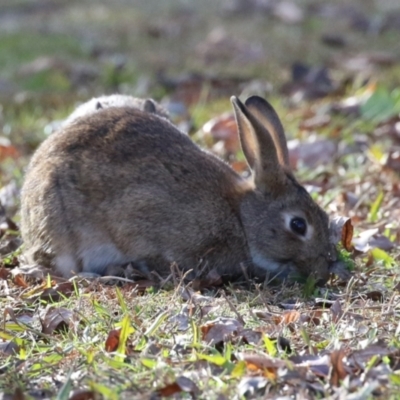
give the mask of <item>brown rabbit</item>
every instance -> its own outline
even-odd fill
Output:
[[[321,282],[326,281],[336,253],[329,239],[328,217],[296,180],[290,170],[285,135],[277,114],[268,102],[257,96],[252,96],[243,105],[237,97],[232,98],[242,148],[252,173],[251,179],[244,179],[218,158],[200,148],[166,119],[131,107],[117,107],[105,108],[76,119],[46,140],[34,154],[27,172],[22,192],[21,227],[28,261],[49,264],[66,277],[82,272],[106,273],[110,267],[131,263],[145,273],[153,271],[165,276],[174,262],[183,270],[193,269],[192,277],[214,268],[222,275],[230,277],[241,275],[244,266],[251,276],[277,276],[284,278],[293,273],[312,275]]]

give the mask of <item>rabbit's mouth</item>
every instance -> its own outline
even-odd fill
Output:
[[[325,257],[321,257],[316,260],[314,265],[309,261],[299,264],[294,263],[291,259],[269,259],[256,252],[252,252],[252,259],[254,267],[259,270],[262,275],[267,276],[272,280],[276,279],[280,281],[285,280],[295,282],[302,282],[304,283],[309,276],[313,276],[318,286],[323,286],[329,279],[331,272],[334,272],[334,267],[336,263],[329,258],[329,260]]]
[[[275,280],[276,279],[280,281],[287,280],[297,280],[292,278],[303,275],[291,260],[287,259],[272,259],[264,257],[263,255],[256,251],[251,252],[253,266],[259,271],[255,275],[262,275],[264,278],[267,277],[271,280]]]

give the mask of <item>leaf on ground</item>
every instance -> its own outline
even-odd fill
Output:
[[[338,216],[331,219],[330,224],[330,239],[333,244],[338,244],[340,241],[342,245],[347,251],[351,251],[352,247],[352,243],[353,233],[354,229],[350,218],[342,216]]]
[[[120,336],[121,332],[121,329],[114,329],[109,332],[109,333],[105,343],[105,350],[108,352],[113,352],[117,350],[119,343]]]
[[[186,331],[189,327],[189,323],[190,323],[188,314],[183,312],[178,313],[172,316],[168,319],[168,322],[171,323],[176,326],[178,331]]]
[[[69,400],[101,400],[103,397],[98,393],[94,391],[86,389],[79,389],[81,390],[76,390],[72,392],[68,399]]]
[[[50,334],[57,333],[61,331],[69,328],[73,321],[73,312],[65,308],[51,308],[46,311],[44,315],[41,319],[42,327],[42,332],[46,334]]]
[[[289,357],[289,359],[295,366],[300,368],[303,367],[310,369],[316,376],[320,377],[325,378],[329,375],[330,365],[330,360],[329,355],[316,355],[307,354],[303,355],[297,355]]]
[[[202,128],[205,135],[209,135],[216,141],[223,141],[224,149],[227,154],[236,154],[240,149],[240,145],[236,122],[234,115],[230,111],[229,113],[225,113],[208,121]]]
[[[223,283],[221,275],[220,275],[216,269],[211,269],[204,278],[198,278],[192,281],[192,289],[196,291],[199,291],[204,289],[218,287],[222,285]]]
[[[8,278],[11,274],[10,270],[8,268],[0,267],[0,279],[5,280],[9,279]]]
[[[9,143],[2,142],[1,137],[0,138],[0,163],[8,158],[11,158],[16,159],[20,158],[20,154],[18,150],[13,146]]]
[[[254,398],[258,396],[262,396],[265,392],[266,387],[269,381],[264,377],[245,377],[240,381],[238,385],[238,389],[239,395],[245,398]]]
[[[300,23],[304,20],[305,16],[305,12],[296,2],[288,0],[284,0],[276,3],[273,3],[273,7],[272,12],[275,17],[279,19],[284,23],[289,24],[295,24]]]
[[[22,389],[18,387],[14,390],[14,392],[11,399],[14,400],[25,400],[26,398],[26,397]]]
[[[390,356],[392,355],[398,357],[400,356],[399,350],[394,348],[387,345],[381,340],[380,340],[375,343],[367,345],[364,349],[356,350],[349,355],[348,358],[349,362],[360,368],[366,368],[368,364],[372,357],[377,356],[379,357]]]
[[[276,324],[288,325],[296,322],[299,321],[299,320],[301,316],[300,312],[293,310],[291,311],[286,311],[280,315],[279,316],[275,316],[273,319]]]
[[[42,300],[56,302],[66,297],[66,298],[70,297],[74,290],[73,283],[69,281],[61,283],[60,283],[53,287],[49,288],[47,288],[41,293],[40,298]]]
[[[383,294],[381,291],[375,290],[374,291],[370,291],[366,293],[363,293],[362,296],[373,301],[376,301],[383,302],[384,298]]]
[[[252,354],[247,354],[243,353],[238,356],[241,360],[245,361],[247,369],[254,372],[260,372],[269,379],[273,380],[277,378],[277,370],[280,368],[291,368],[291,362],[273,358],[266,355]]]
[[[339,387],[344,378],[348,375],[347,371],[344,364],[343,359],[346,355],[346,352],[344,348],[333,351],[330,356],[331,364],[330,383],[332,386]]]
[[[300,165],[303,165],[310,168],[313,168],[323,163],[324,164],[328,163],[333,160],[333,158],[337,152],[337,145],[332,140],[322,139],[306,142],[301,142],[295,139],[288,141],[289,155],[290,166],[295,169]]]
[[[343,310],[340,302],[338,298],[331,306],[330,309],[330,311],[332,315],[332,321],[333,323],[337,323],[339,321],[343,314]]]
[[[365,253],[372,249],[377,248],[386,251],[393,249],[396,245],[392,241],[385,236],[378,233],[379,232],[378,228],[374,228],[363,231],[357,236],[359,237],[353,238],[352,242],[356,250],[360,252]]]
[[[20,274],[14,276],[14,283],[18,286],[25,288],[28,288],[29,286],[22,275]]]
[[[209,302],[213,300],[213,297],[201,295],[201,294],[196,292],[192,289],[187,287],[184,288],[180,286],[179,291],[183,300],[193,302],[193,304],[197,304],[205,302]]]
[[[206,39],[197,46],[196,52],[198,56],[207,64],[223,60],[229,60],[232,62],[243,65],[247,65],[265,58],[265,53],[263,48],[256,44],[231,35],[222,28],[220,27],[215,27],[208,35]]]
[[[10,341],[6,342],[0,343],[0,354],[4,355],[2,356],[14,355],[18,354],[20,349],[20,346],[16,343],[13,341]]]
[[[244,330],[239,330],[238,334],[243,340],[246,344],[254,344],[254,345],[258,344],[261,340],[263,333],[252,329],[242,329]]]
[[[243,326],[238,320],[231,318],[220,317],[213,321],[211,321],[200,327],[202,334],[202,339],[210,344],[216,344],[227,341],[229,340],[241,330],[243,329]]]
[[[294,101],[301,101],[307,99],[315,99],[324,97],[336,90],[336,86],[332,80],[328,69],[324,67],[314,66],[311,67],[299,62],[295,62],[292,66],[292,80],[281,87],[281,92],[290,96],[291,96]]]
[[[11,272],[13,276],[20,275],[24,276],[38,280],[44,280],[50,274],[51,279],[57,281],[65,282],[67,280],[59,276],[54,275],[54,271],[49,268],[36,264],[31,264],[29,265],[24,265],[19,267],[13,268]]]
[[[155,392],[160,396],[167,397],[183,392],[190,393],[194,398],[198,395],[200,391],[197,385],[190,379],[183,376],[181,376],[176,379],[176,381],[163,387]]]

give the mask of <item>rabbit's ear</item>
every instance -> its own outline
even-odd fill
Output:
[[[231,100],[233,105],[241,144],[244,154],[251,170],[252,170],[256,186],[261,190],[276,194],[281,193],[287,181],[287,177],[284,170],[279,162],[278,155],[273,139],[265,127],[260,122],[241,102],[238,98],[232,95]]]
[[[155,100],[150,99],[146,99],[144,103],[144,111],[151,113],[157,113],[156,105],[154,101]]]
[[[245,105],[249,111],[253,114],[268,131],[272,137],[277,151],[279,162],[288,169],[290,170],[289,159],[289,154],[284,130],[281,122],[277,114],[271,105],[264,99],[258,96],[251,96],[245,101]]]

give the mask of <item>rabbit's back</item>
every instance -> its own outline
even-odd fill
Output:
[[[122,107],[105,109],[94,114],[77,120],[46,140],[35,154],[29,167],[22,192],[21,228],[28,256],[35,262],[49,262],[66,275],[82,271],[102,273],[108,265],[135,262],[160,273],[174,261],[185,269],[194,268],[205,258],[215,267],[228,268],[238,259],[242,260],[247,258],[245,240],[238,215],[240,192],[246,193],[246,183],[229,167],[208,153],[203,151],[165,119],[135,109]],[[216,248],[218,253],[214,261],[212,255]]]

